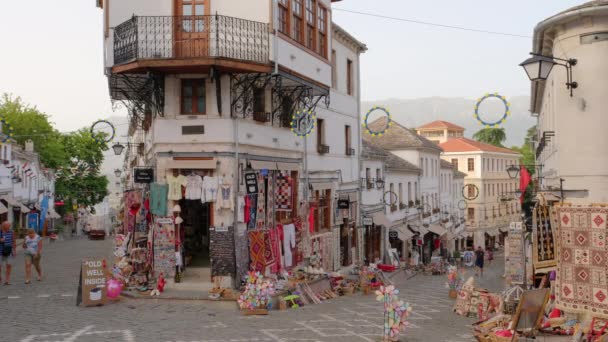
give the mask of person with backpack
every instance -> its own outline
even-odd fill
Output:
[[[1,255],[0,264],[0,282],[2,281],[1,277],[2,265],[6,266],[4,286],[10,285],[10,276],[12,268],[12,264],[15,256],[16,256],[16,241],[14,233],[11,229],[11,225],[8,221],[4,221],[0,226],[0,251]]]

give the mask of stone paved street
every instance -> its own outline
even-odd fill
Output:
[[[237,342],[254,341],[377,341],[381,330],[381,304],[374,301],[374,297],[357,295],[338,298],[325,303],[287,311],[274,311],[268,316],[241,316],[234,303],[197,301],[135,300],[124,299],[119,302],[96,308],[75,307],[79,260],[86,256],[105,256],[110,249],[110,241],[69,240],[57,242],[46,247],[44,255],[45,280],[27,286],[23,284],[23,255],[19,255],[13,285],[0,288],[0,340],[22,342],[60,341],[67,342],[102,341],[158,341],[162,342],[193,341]],[[458,342],[473,341],[469,327],[473,320],[455,315],[450,311],[454,301],[449,299],[444,285],[446,277],[417,275],[409,280],[402,274],[394,278],[401,291],[401,297],[413,305],[414,312],[411,318],[411,327],[402,341],[445,341]],[[479,285],[495,290],[501,289],[503,266],[498,264],[492,266]]]

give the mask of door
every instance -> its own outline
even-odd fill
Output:
[[[174,25],[175,40],[174,45],[175,57],[180,58],[209,57],[209,31],[211,20],[216,20],[209,16],[210,8],[210,0],[175,0],[175,11],[176,15]]]

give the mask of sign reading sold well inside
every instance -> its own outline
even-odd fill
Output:
[[[92,306],[105,305],[107,301],[106,272],[106,263],[104,259],[89,259],[82,262],[78,297],[77,302],[78,306],[81,302],[85,307]]]

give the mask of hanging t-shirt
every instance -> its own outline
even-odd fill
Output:
[[[203,191],[203,195],[202,199],[203,203],[215,202],[217,197],[218,191],[218,186],[219,182],[217,177],[205,176],[203,180],[203,186],[202,184]]]
[[[187,185],[187,180],[185,176],[181,175],[175,177],[171,175],[167,175],[167,183],[169,187],[168,196],[168,200],[178,200],[182,199],[182,191],[181,187]]]
[[[168,186],[166,185],[156,183],[152,183],[150,189],[150,210],[152,214],[160,216],[167,216],[167,200]]]
[[[186,189],[185,198],[189,200],[201,200],[202,198],[203,180],[201,176],[193,174],[186,177]]]
[[[228,209],[233,210],[234,208],[232,189],[232,186],[229,184],[225,184],[220,186],[219,190],[219,194],[217,199],[218,205],[217,204],[218,209]]]

